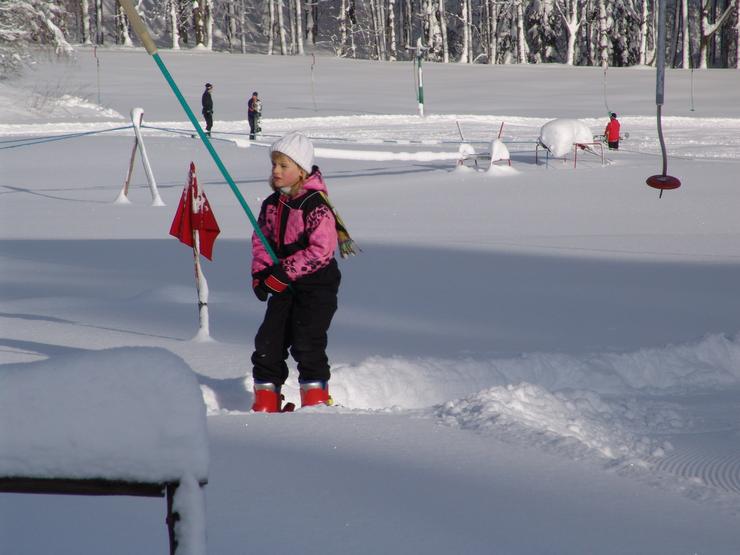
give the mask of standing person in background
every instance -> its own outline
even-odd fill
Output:
[[[610,115],[610,120],[607,124],[604,133],[605,139],[608,143],[609,150],[619,150],[620,130],[620,123],[617,118],[617,114],[612,112]]]
[[[213,126],[213,102],[211,94],[213,87],[212,83],[205,83],[205,90],[202,96],[202,111],[206,124],[206,135],[211,136],[211,130]]]
[[[258,96],[258,92],[254,91],[248,102],[248,119],[250,130],[250,140],[254,140],[256,136],[261,130],[259,126],[262,108],[262,103]]]

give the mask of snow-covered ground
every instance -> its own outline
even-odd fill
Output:
[[[197,375],[209,411],[210,463],[206,518],[209,553],[647,553],[728,554],[740,552],[740,222],[737,216],[740,158],[740,71],[668,71],[664,120],[670,170],[684,185],[659,197],[644,181],[661,170],[654,111],[655,70],[537,67],[423,66],[428,118],[417,118],[411,65],[317,58],[311,87],[310,59],[181,52],[161,54],[197,114],[203,82],[214,82],[214,143],[253,212],[267,193],[269,139],[296,128],[313,136],[332,198],[364,252],[341,264],[340,308],[330,332],[333,395],[340,406],[279,415],[251,414],[250,353],[264,307],[250,293],[249,221],[200,142],[189,137],[189,125],[153,62],[141,51],[79,49],[77,61],[44,67],[14,82],[0,84],[0,363],[0,372],[45,367],[74,372],[74,362],[125,346],[134,366],[151,366],[151,346],[180,356]],[[163,503],[146,499],[0,495],[0,554],[48,553],[157,553],[167,550]],[[192,159],[221,228],[212,262],[203,262],[209,285],[212,342],[192,341],[198,326],[191,251],[167,234]],[[607,109],[617,112],[628,137],[603,167],[593,154],[536,164],[534,143],[543,124],[556,117],[578,118],[596,134],[603,132]],[[63,139],[63,135],[126,127],[135,106],[145,109],[144,137],[165,208],[153,206],[139,159],[128,205],[116,204],[134,141],[130,128]],[[502,125],[513,166],[455,168],[460,132],[480,151],[497,135]],[[245,102],[254,89],[264,98],[264,140],[248,144]],[[13,149],[19,139],[61,138]],[[297,400],[294,374],[285,389],[287,400]]]

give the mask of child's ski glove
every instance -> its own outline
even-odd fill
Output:
[[[273,294],[279,294],[284,292],[289,287],[290,279],[282,268],[280,264],[277,264],[269,268],[269,273],[262,282],[263,286]]]
[[[268,289],[264,285],[264,279],[269,275],[271,268],[268,267],[259,272],[257,272],[252,275],[253,279],[252,284],[253,290],[255,295],[259,301],[264,302],[268,299],[269,293]]]
[[[269,293],[278,294],[282,293],[288,288],[290,279],[279,264],[277,264],[254,274],[252,286],[255,294],[258,299],[263,302],[267,300]]]

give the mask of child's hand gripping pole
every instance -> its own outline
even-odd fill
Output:
[[[119,0],[124,10],[134,31],[141,41],[148,53],[152,56],[198,134],[226,181],[247,215],[255,232],[275,264],[279,264],[279,260],[261,230],[253,214],[222,161],[208,138],[202,129],[197,119],[187,103],[158,53],[157,48],[146,26],[135,9],[131,0]]]

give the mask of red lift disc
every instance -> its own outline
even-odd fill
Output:
[[[650,186],[656,189],[665,190],[676,189],[680,187],[681,183],[679,179],[669,175],[654,175],[647,178],[646,183]]]

